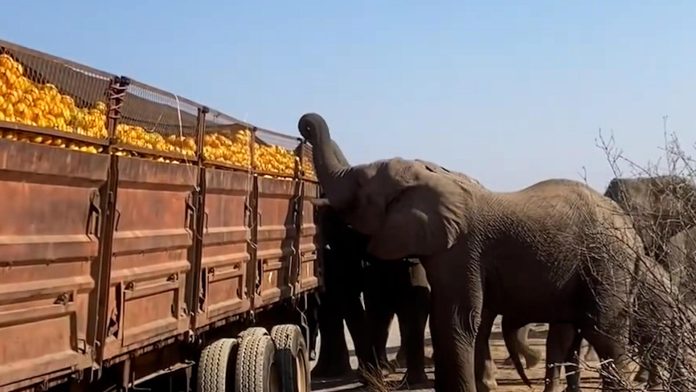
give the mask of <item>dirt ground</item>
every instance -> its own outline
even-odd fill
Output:
[[[496,322],[491,340],[491,350],[498,369],[496,376],[498,387],[497,392],[519,392],[542,391],[544,387],[544,361],[535,367],[526,371],[528,376],[534,385],[531,390],[522,382],[512,366],[507,366],[502,363],[508,355],[503,342],[500,330],[499,318]],[[313,380],[312,390],[325,392],[340,391],[368,391],[352,378],[340,380]],[[599,379],[597,374],[588,369],[584,369],[582,373],[582,391],[589,391],[599,390]],[[544,354],[545,335],[547,330],[543,327],[539,327],[530,333],[530,343],[538,350]],[[392,326],[388,346],[388,350],[390,354],[390,359],[394,357],[398,349],[400,340],[397,321]],[[357,368],[357,359],[352,355],[351,360],[353,368]],[[401,373],[388,377],[394,381],[400,379]],[[429,377],[433,379],[433,368],[427,369]],[[427,345],[426,354],[431,356],[432,348]],[[349,347],[352,349],[352,342],[346,330]],[[429,342],[429,331],[426,331],[426,342]],[[417,389],[417,391],[434,391],[430,389]],[[597,363],[589,363],[590,367]],[[398,371],[403,372],[404,368]],[[318,344],[320,349],[320,341]]]

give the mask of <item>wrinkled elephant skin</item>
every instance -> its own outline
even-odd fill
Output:
[[[436,390],[473,392],[483,379],[485,353],[488,345],[477,333],[487,312],[518,318],[522,322],[572,323],[579,326],[583,335],[595,348],[601,359],[610,359],[619,370],[626,365],[626,341],[628,322],[624,307],[629,301],[629,287],[612,282],[630,282],[630,272],[638,259],[645,263],[655,263],[642,254],[642,243],[631,226],[631,222],[615,203],[580,182],[567,180],[546,180],[516,192],[492,192],[429,167],[422,162],[396,158],[355,166],[342,165],[331,153],[331,138],[325,121],[318,114],[307,114],[301,118],[298,126],[302,134],[314,147],[313,156],[317,176],[329,202],[353,228],[369,237],[368,253],[385,260],[418,257],[424,265],[431,289],[431,331],[434,353]],[[617,382],[606,377],[603,381],[605,389],[617,386]]]
[[[411,262],[378,260],[366,254],[367,238],[346,225],[330,206],[319,207],[318,219],[324,244],[322,249],[324,262],[324,292],[320,294],[317,321],[323,338],[318,362],[313,371],[314,377],[340,377],[351,371],[343,329],[344,319],[353,339],[360,368],[379,377],[380,359],[386,364],[386,345],[390,324],[394,314],[398,316],[402,332],[402,344],[408,360],[406,379],[409,385],[417,385],[426,381],[424,366],[424,331],[429,308],[429,289],[422,265],[416,259]],[[339,162],[349,164],[337,144],[331,143],[333,155]],[[377,268],[364,268],[365,260],[371,261]],[[359,297],[362,293],[365,304],[364,308]]]

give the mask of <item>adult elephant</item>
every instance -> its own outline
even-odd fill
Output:
[[[630,178],[613,178],[605,191],[605,196],[613,200],[631,216],[635,227],[643,241],[647,254],[652,256],[660,263],[665,246],[673,236],[696,225],[696,184],[691,179],[670,175],[661,176]]]
[[[671,238],[664,251],[663,260],[666,267],[670,273],[673,285],[679,288],[680,293],[685,303],[694,304],[696,301],[696,227],[692,227],[679,233]]]
[[[358,231],[369,236],[368,252],[382,259],[421,258],[431,287],[431,324],[436,378],[435,389],[441,391],[474,391],[482,378],[484,354],[474,355],[488,350],[489,329],[478,327],[492,313],[516,317],[526,322],[571,323],[578,326],[602,359],[610,359],[604,366],[625,367],[631,274],[638,261],[650,265],[655,263],[643,255],[641,243],[627,218],[616,204],[580,182],[567,180],[546,180],[516,192],[502,193],[485,190],[430,169],[421,162],[396,158],[355,166],[343,165],[333,157],[328,127],[321,116],[312,113],[303,115],[298,124],[300,132],[314,147],[314,165],[327,199],[316,204],[330,204]],[[618,386],[613,378],[604,378],[606,388]]]
[[[643,241],[645,252],[661,264],[672,277],[684,283],[690,280],[683,277],[691,264],[687,257],[691,243],[690,234],[696,224],[696,186],[692,180],[681,177],[668,175],[664,176],[629,178],[615,178],[610,181],[604,195],[617,203],[632,219],[634,227]],[[557,391],[560,387],[560,377],[559,368],[561,363],[565,364],[566,369],[568,390],[579,390],[578,354],[580,350],[580,341],[574,338],[573,327],[568,325],[550,325],[547,347],[546,392]],[[653,385],[657,382],[655,370],[650,375],[648,355],[633,380]],[[515,335],[526,335],[525,327],[518,329],[508,326],[508,339]],[[518,336],[516,345],[512,340],[508,345],[511,350],[524,350],[529,348],[521,343]],[[524,381],[526,376],[518,361],[511,361]],[[675,282],[680,291],[688,292],[689,288],[682,284]],[[647,340],[638,336],[636,340]],[[691,279],[696,276],[690,273]]]
[[[669,278],[671,287],[675,290],[679,308],[686,313],[692,312],[696,302],[696,245],[696,227],[691,227],[675,235],[666,242],[660,246],[660,256],[661,264]],[[645,327],[634,332],[634,339],[639,343],[638,350],[641,357],[641,367],[639,372],[636,376],[636,381],[646,382],[649,388],[659,387],[661,381],[659,371],[659,362],[662,362],[662,366],[673,366],[664,364],[665,359],[674,361],[674,353],[665,354],[662,347],[666,345],[655,341],[656,335],[658,339],[662,338],[656,332],[654,326],[660,322],[654,322]],[[684,373],[690,373],[688,377],[683,377],[681,382],[690,382],[693,378],[693,363],[681,368]],[[693,334],[693,322],[690,326],[682,325],[678,327],[686,329],[687,333]],[[656,302],[653,298],[647,298],[645,301],[649,308]],[[688,389],[693,391],[694,385],[689,385]],[[679,365],[684,362],[682,360],[678,360]],[[653,316],[648,312],[648,317]]]
[[[351,371],[343,329],[344,318],[354,341],[360,368],[364,371],[376,371],[387,367],[386,346],[391,319],[395,313],[399,318],[402,335],[401,339],[407,361],[405,380],[409,385],[420,385],[427,381],[424,366],[424,331],[429,309],[429,290],[422,266],[417,260],[378,260],[367,253],[367,237],[357,232],[345,224],[331,207],[319,207],[319,225],[324,242],[325,291],[320,299],[318,323],[322,336],[322,345],[317,365],[313,371],[314,377],[339,377]],[[347,160],[338,146],[332,142],[331,148],[334,159],[347,165]],[[364,299],[364,309],[360,299],[361,292]]]
[[[676,270],[677,266],[669,264],[683,262],[684,258],[669,257],[666,246],[674,250],[678,247],[674,242],[679,240],[678,234],[696,226],[696,185],[693,180],[675,175],[628,178],[622,178],[618,177],[611,180],[604,195],[614,201],[632,217],[633,223],[643,242],[646,253],[667,269],[670,274]],[[648,381],[649,373],[646,367],[641,366],[640,370],[636,375],[635,380],[641,382]]]
[[[318,378],[332,378],[345,376],[352,372],[349,353],[345,339],[344,320],[353,341],[360,368],[365,369],[376,365],[371,342],[370,329],[366,313],[361,300],[363,289],[363,279],[362,252],[353,245],[363,243],[363,236],[348,227],[332,208],[319,208],[318,213],[318,220],[323,242],[322,253],[323,265],[324,289],[319,295],[317,320],[321,343],[316,366],[312,370],[312,376]]]

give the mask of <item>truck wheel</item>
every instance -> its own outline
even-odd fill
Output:
[[[245,335],[239,344],[236,364],[235,381],[236,386],[235,391],[254,392],[281,392],[281,382],[279,369],[278,365],[275,361],[275,348],[271,337],[267,335]]]
[[[286,324],[273,327],[271,331],[271,336],[276,348],[275,355],[276,361],[279,365],[282,380],[283,392],[309,392],[311,387],[310,382],[310,374],[308,354],[306,343],[300,329],[297,325]]]
[[[238,339],[243,339],[250,336],[261,336],[268,335],[268,333],[266,329],[262,327],[250,327],[239,333],[237,336]]]
[[[202,351],[198,365],[197,384],[197,392],[218,392],[233,391],[233,387],[235,366],[235,350],[238,344],[237,339],[220,339],[209,345]]]

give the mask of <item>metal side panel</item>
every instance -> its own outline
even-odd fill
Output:
[[[0,140],[0,215],[1,219],[0,230],[0,390],[14,386],[27,385],[91,366],[93,348],[89,344],[92,340],[95,315],[91,314],[96,300],[95,280],[97,265],[99,227],[101,218],[100,201],[100,189],[106,185],[110,159],[108,155],[91,154],[41,145]]]
[[[292,294],[292,283],[290,277],[293,257],[297,254],[294,245],[298,231],[295,225],[296,217],[296,205],[300,192],[300,181],[258,177],[257,224],[257,265],[258,277],[254,307],[257,308],[266,306],[288,297]]]
[[[187,331],[190,323],[189,311],[186,306],[187,275],[191,269],[190,250],[193,245],[193,230],[196,214],[193,194],[197,186],[199,172],[197,166],[169,164],[136,158],[119,157],[115,216],[108,301],[107,325],[104,352],[105,359]]]
[[[302,214],[299,243],[298,256],[300,262],[299,283],[299,291],[302,292],[315,288],[319,286],[320,276],[318,261],[318,249],[320,241],[317,225],[315,221],[315,213],[316,209],[311,201],[319,197],[319,187],[317,183],[307,181],[303,181],[303,194],[301,212]]]
[[[220,320],[246,312],[250,309],[250,299],[246,288],[247,272],[247,265],[251,257],[248,247],[251,236],[249,221],[250,207],[248,203],[253,184],[253,177],[246,173],[225,170],[205,169],[206,180],[202,254],[198,306],[194,325],[198,328]]]

